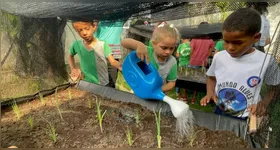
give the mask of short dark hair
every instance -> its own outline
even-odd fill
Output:
[[[251,36],[259,32],[260,32],[261,26],[261,18],[259,13],[255,10],[248,8],[242,8],[240,9],[239,9],[230,14],[226,19],[223,24],[222,30],[225,31],[231,32],[234,31],[238,31],[245,32],[246,35],[250,35]]]
[[[269,6],[268,3],[269,2],[246,2],[246,7],[248,8],[252,8],[256,10],[261,14],[268,13],[268,11],[267,7]]]

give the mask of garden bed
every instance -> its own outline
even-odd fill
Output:
[[[132,147],[143,148],[157,148],[157,130],[154,112],[147,109],[137,104],[128,103],[115,101],[83,91],[73,89],[69,89],[57,93],[59,105],[63,120],[61,119],[56,106],[56,94],[44,97],[44,105],[39,99],[22,104],[18,106],[22,116],[19,120],[11,107],[2,108],[1,113],[1,147],[5,148],[14,145],[20,148],[118,148],[129,148],[126,132],[129,127],[132,132]],[[227,131],[213,131],[206,128],[196,126],[193,136],[185,139],[179,139],[175,132],[175,126],[176,122],[175,118],[164,115],[161,115],[161,147],[166,148],[184,148],[188,147],[203,148],[248,148],[249,146],[244,140],[236,136],[235,133]],[[106,110],[102,124],[103,132],[101,132],[97,117],[96,108],[96,97],[101,103],[100,109],[102,113]],[[50,124],[55,127],[56,139],[55,143],[49,134]],[[31,115],[33,119],[33,128],[31,128],[28,119]]]

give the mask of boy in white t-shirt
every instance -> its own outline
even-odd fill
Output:
[[[279,68],[275,60],[272,56],[261,52],[252,47],[254,43],[258,42],[261,36],[260,32],[261,24],[261,18],[259,13],[253,9],[243,8],[232,13],[224,22],[222,31],[225,51],[215,54],[212,64],[207,72],[207,95],[201,99],[201,105],[204,106],[212,99],[216,104],[215,113],[241,119],[247,119],[249,113],[256,114],[257,103],[261,101],[260,92],[263,82],[269,85],[279,85],[280,79]],[[274,71],[272,76],[270,71]],[[269,76],[264,74],[271,74]]]

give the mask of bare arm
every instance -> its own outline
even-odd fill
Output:
[[[176,81],[168,81],[168,83],[162,86],[162,90],[163,92],[167,92],[171,90],[171,89],[175,87],[175,85]]]
[[[212,55],[212,48],[213,47],[209,48],[209,52],[208,57]]]
[[[121,45],[125,48],[131,50],[135,50],[140,46],[145,46],[142,42],[129,38],[125,39],[124,38],[121,42]]]
[[[280,88],[276,86],[270,86],[268,90],[268,92],[265,96],[263,100],[262,100],[256,104],[255,104],[248,106],[248,110],[252,113],[252,115],[260,116],[264,116],[267,112],[268,108],[271,103],[275,98],[277,89],[278,89]]]
[[[200,103],[202,106],[206,106],[208,102],[209,103],[212,100],[214,100],[215,104],[217,100],[215,94],[216,78],[213,76],[208,76],[206,85],[207,91],[207,95],[203,98],[201,99]]]
[[[128,38],[126,39],[125,39],[121,41],[121,45],[125,48],[131,50],[136,50],[137,57],[143,61],[144,61],[145,57],[146,58],[146,62],[149,63],[149,59],[148,52],[146,45],[139,41],[129,38]]]
[[[207,81],[206,88],[207,86],[207,95],[209,95],[214,96],[215,94],[216,79],[216,77],[212,76],[208,76]]]
[[[68,55],[68,63],[71,70],[71,72],[74,68],[75,70],[75,63],[74,56],[71,56],[69,53]]]
[[[122,66],[120,62],[114,59],[115,58],[111,55],[113,54],[110,54],[107,59],[108,59],[109,63],[114,67],[117,68],[117,69],[122,71]]]
[[[80,69],[78,69],[75,67],[75,63],[74,56],[71,56],[69,53],[68,56],[68,62],[71,72],[71,76],[72,80],[76,81],[79,77],[80,79],[81,73]]]

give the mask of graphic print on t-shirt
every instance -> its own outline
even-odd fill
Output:
[[[228,114],[235,116],[237,116],[243,113],[247,106],[247,100],[245,96],[242,93],[235,89],[230,88],[227,88],[220,90],[218,94],[218,102],[217,104],[221,110]]]
[[[248,86],[252,88],[259,84],[261,80],[260,79],[260,78],[256,76],[251,76],[253,77],[250,77],[247,81]]]
[[[180,53],[181,56],[189,56],[190,54],[190,48],[188,47],[184,48],[183,48]]]

